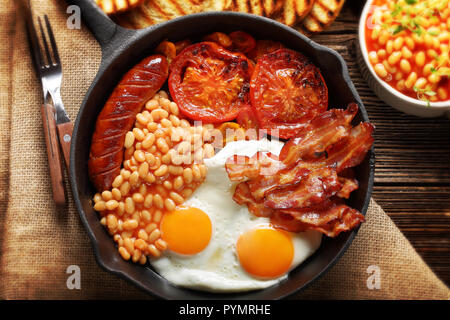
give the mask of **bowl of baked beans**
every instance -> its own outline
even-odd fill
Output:
[[[387,104],[405,113],[423,117],[436,117],[444,115],[450,116],[450,65],[449,50],[450,28],[450,0],[368,0],[362,11],[359,26],[359,39],[358,62],[363,76],[375,93]]]

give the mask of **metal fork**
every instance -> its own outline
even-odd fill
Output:
[[[57,125],[59,141],[62,149],[67,169],[69,169],[70,161],[70,145],[73,129],[73,125],[66,112],[61,97],[60,90],[62,79],[62,71],[60,59],[52,29],[47,15],[44,15],[44,18],[48,35],[53,53],[53,59],[52,57],[45,33],[41,22],[41,18],[38,16],[38,22],[44,45],[47,60],[47,64],[41,63],[41,75],[42,85],[44,92],[44,96],[47,104],[49,94],[51,98],[56,111],[56,125]],[[45,94],[46,89],[48,94]]]
[[[44,98],[44,103],[41,108],[41,112],[43,123],[47,152],[49,168],[52,184],[54,202],[59,206],[66,205],[66,200],[61,163],[60,145],[62,149],[67,169],[69,166],[70,143],[73,129],[73,125],[66,113],[63,104],[60,94],[60,89],[62,78],[62,72],[60,59],[53,33],[47,15],[44,16],[45,24],[51,46],[49,46],[40,17],[38,22],[45,53],[46,61],[44,61],[44,56],[34,24],[29,1],[22,0],[20,4],[27,26],[27,32],[31,53],[37,74],[41,81]],[[50,104],[50,99],[54,104]]]

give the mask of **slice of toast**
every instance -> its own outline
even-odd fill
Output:
[[[346,0],[316,0],[310,12],[303,21],[303,25],[308,31],[313,33],[322,31],[332,23],[336,19],[340,12]]]
[[[314,4],[315,0],[296,0],[295,2],[296,12],[298,17],[298,21],[300,21],[304,19],[310,12],[311,11]]]
[[[142,4],[145,0],[95,0],[96,4],[108,15],[128,11],[133,8],[137,6]]]
[[[281,13],[278,15],[277,20],[289,26],[293,26],[307,16],[311,9],[313,5],[315,0],[284,0],[283,7]]]

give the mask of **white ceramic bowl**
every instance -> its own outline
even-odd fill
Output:
[[[405,113],[421,117],[436,117],[445,115],[450,118],[450,100],[439,102],[430,102],[429,106],[427,102],[412,98],[398,91],[382,80],[375,72],[368,58],[368,53],[365,40],[365,26],[367,15],[371,12],[371,8],[373,0],[368,0],[365,5],[362,12],[359,23],[359,48],[357,51],[357,60],[363,76],[371,88],[381,100],[392,107]]]

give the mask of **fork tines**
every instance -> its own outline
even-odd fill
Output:
[[[39,17],[38,16],[38,21],[41,34],[47,58],[47,65],[50,66],[55,66],[59,64],[60,60],[55,40],[53,32],[47,15],[44,15],[44,18],[48,35],[52,49],[53,53],[53,60],[52,58],[44,29],[41,22],[41,18]],[[43,65],[40,66],[43,67]]]

